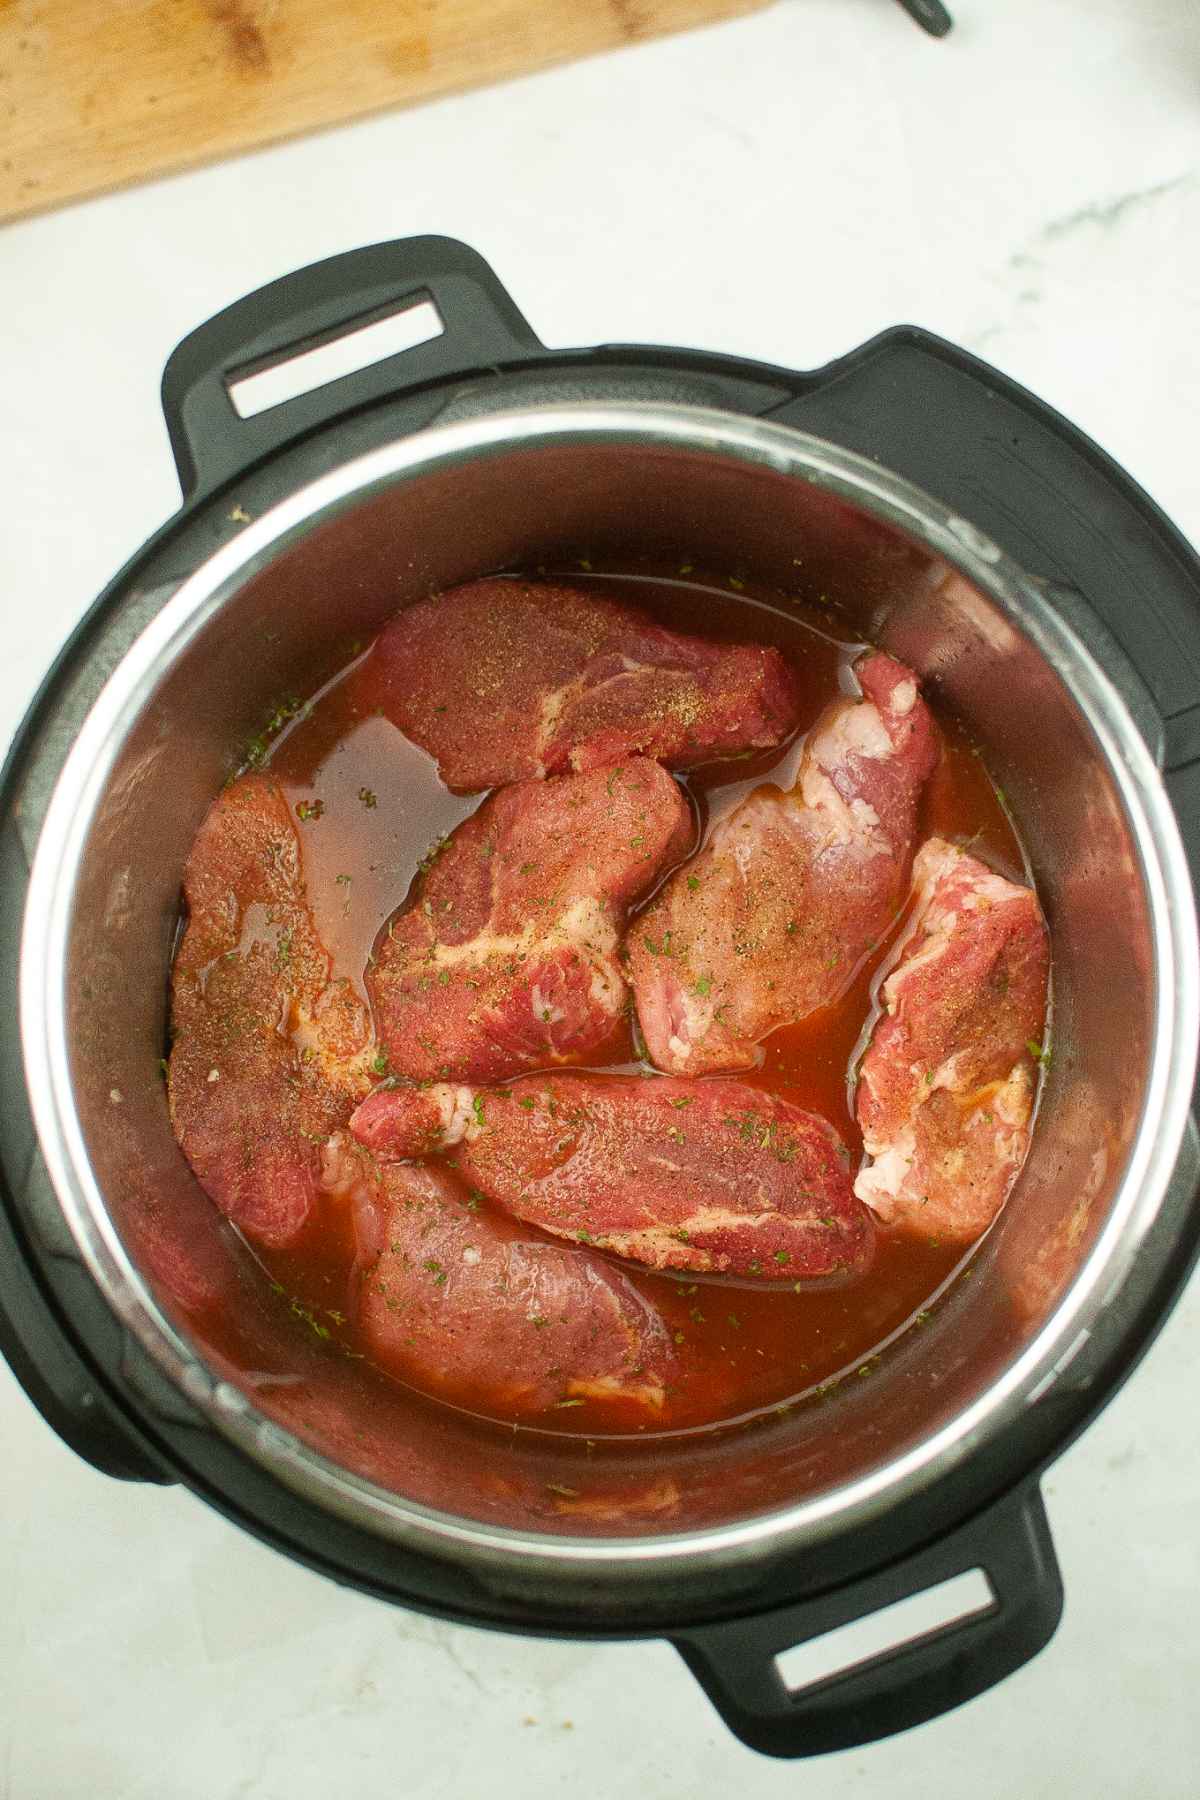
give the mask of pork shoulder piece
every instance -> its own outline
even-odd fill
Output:
[[[950,843],[931,838],[915,860],[916,909],[898,961],[882,987],[883,1013],[859,1071],[856,1110],[870,1164],[859,1173],[854,1190],[884,1221],[933,1237],[969,1243],[987,1227],[1002,1205],[1027,1153],[1035,1088],[1035,1055],[1040,1053],[1046,1013],[1049,957],[1046,929],[1033,890],[1008,881]]]
[[[344,1134],[335,1135],[324,1156],[325,1187],[351,1208],[357,1253],[356,1281],[358,1326],[366,1350],[379,1368],[437,1397],[487,1411],[533,1414],[578,1399],[618,1400],[651,1414],[662,1408],[667,1386],[676,1376],[677,1352],[663,1319],[621,1272],[593,1251],[547,1241],[474,1198],[451,1171],[438,1167],[379,1163]]]
[[[367,1009],[348,982],[332,980],[330,958],[317,936],[306,898],[299,838],[284,795],[269,777],[252,774],[233,783],[215,801],[198,832],[183,875],[188,921],[173,966],[171,1008],[173,1043],[168,1066],[168,1098],[174,1132],[202,1186],[217,1206],[249,1236],[270,1247],[288,1244],[302,1232],[320,1193],[320,1147],[370,1088],[371,1029]]]
[[[869,1212],[853,1197],[844,1148],[830,1125],[785,1099],[727,1079],[699,1083],[663,1078],[555,1074],[524,1078],[491,1091],[450,1084],[380,1089],[358,1108],[351,1121],[352,1134],[378,1154],[402,1157],[442,1152],[473,1187],[513,1215],[549,1232],[656,1267],[722,1274],[778,1284],[861,1272],[871,1260],[873,1237]]]
[[[366,982],[391,1071],[411,1077],[489,1080],[586,1054],[609,1038],[628,1005],[628,991],[618,953],[627,908],[686,852],[694,832],[689,806],[680,788],[656,762],[634,757],[604,771],[515,784],[491,796],[434,854],[408,902],[381,938]]]
[[[718,644],[667,630],[637,609],[567,586],[493,577],[468,584],[408,608],[387,627],[375,644],[386,714],[405,734],[437,759],[442,778],[452,789],[467,792],[566,771],[595,769],[642,752],[678,769],[743,751],[780,745],[797,726],[796,682],[778,650],[760,645]]]
[[[761,787],[718,823],[702,853],[676,874],[629,934],[629,961],[640,1026],[652,1061],[667,1072],[692,1075],[754,1067],[762,1037],[838,999],[864,956],[885,933],[906,892],[917,803],[939,754],[938,733],[910,670],[882,653],[869,654],[854,666],[863,697],[839,699],[823,711],[805,745],[797,782],[790,792]]]

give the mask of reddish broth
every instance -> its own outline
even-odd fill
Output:
[[[774,1292],[717,1280],[685,1280],[630,1268],[630,1278],[664,1314],[680,1348],[684,1374],[657,1420],[623,1402],[575,1402],[524,1425],[596,1439],[631,1430],[650,1435],[704,1428],[782,1406],[844,1376],[868,1372],[887,1343],[915,1324],[964,1259],[959,1248],[879,1228],[876,1259],[867,1274],[849,1285]],[[440,783],[432,760],[380,716],[376,667],[368,647],[282,727],[262,758],[283,787],[301,824],[306,877],[317,928],[341,973],[358,987],[381,924],[403,899],[427,851],[479,805],[483,796],[455,796]],[[557,575],[648,610],[670,627],[716,638],[774,643],[790,657],[803,685],[802,734],[837,691],[853,691],[848,669],[861,646],[834,612],[744,583],[715,584],[696,575],[586,570]],[[852,1112],[852,1071],[875,1014],[875,990],[900,924],[865,962],[838,1003],[765,1041],[760,1069],[739,1078],[785,1094],[833,1122],[857,1166],[863,1152]],[[938,712],[945,753],[923,799],[916,842],[933,833],[966,843],[1006,876],[1027,879],[1020,843],[978,751],[957,723]],[[299,1244],[286,1251],[255,1252],[301,1322],[342,1348],[356,1353],[353,1252],[348,1223],[331,1204]],[[686,778],[703,831],[762,781],[791,786],[802,738],[782,751],[695,769]],[[602,1067],[626,1071],[641,1068],[631,1026],[625,1026]]]

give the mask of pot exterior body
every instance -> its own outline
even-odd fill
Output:
[[[1197,1030],[1193,894],[1170,801],[1194,857],[1200,836],[1192,699],[1200,687],[1200,581],[1148,501],[1059,421],[936,341],[901,332],[812,377],[663,352],[544,353],[483,265],[452,245],[429,282],[449,328],[414,390],[394,392],[398,371],[267,425],[224,418],[216,378],[350,315],[342,277],[307,270],[253,342],[238,307],[187,342],[167,373],[168,418],[191,503],[113,586],[49,682],[7,772],[0,976],[16,1009],[19,906],[35,859],[20,998],[25,1059],[3,1046],[14,1105],[0,1141],[15,1262],[29,1291],[5,1296],[5,1348],[53,1424],[111,1473],[183,1478],[289,1551],[374,1591],[477,1621],[602,1632],[661,1629],[849,1586],[860,1611],[880,1602],[864,1573],[953,1537],[983,1506],[1029,1479],[1129,1367],[1195,1253],[1196,1141],[1188,1120]],[[159,1068],[182,863],[205,808],[282,695],[305,695],[403,604],[476,574],[638,549],[723,568],[832,603],[860,634],[904,659],[982,744],[1021,824],[1054,939],[1054,1052],[1030,1159],[1002,1219],[926,1327],[897,1344],[870,1380],[755,1429],[591,1454],[445,1412],[299,1342],[261,1297],[258,1271],[197,1189],[171,1136]],[[1034,1501],[1010,1513],[1007,1618],[1014,1617],[1015,1569],[1045,1568]],[[1048,1602],[1007,1647],[978,1643],[978,1668],[1010,1666],[1053,1629]],[[194,1297],[196,1270],[245,1323],[237,1344],[209,1330]],[[1044,556],[1032,556],[1034,502],[1052,469],[1060,528]],[[772,1749],[771,1690],[744,1699],[742,1735]],[[1020,424],[1021,455],[988,465],[999,419]],[[358,269],[355,304],[388,288],[387,259]],[[931,496],[852,451],[876,448],[906,473],[927,474]],[[966,475],[944,443],[928,475],[932,438],[968,434]],[[1090,530],[1078,532],[1067,492],[1087,497]],[[1147,593],[1139,630],[1119,597]],[[819,1748],[843,1727],[808,1723]],[[914,1721],[883,1708],[879,1731]]]

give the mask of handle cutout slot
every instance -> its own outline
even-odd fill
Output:
[[[388,357],[411,350],[444,334],[445,324],[433,301],[427,299],[346,332],[299,353],[226,383],[230,402],[240,418],[247,419],[302,396],[330,382],[358,372]]]
[[[933,1636],[967,1619],[995,1610],[996,1598],[985,1571],[976,1567],[780,1653],[775,1659],[776,1668],[792,1696],[901,1649],[916,1640]]]

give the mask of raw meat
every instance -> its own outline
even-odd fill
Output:
[[[867,1154],[875,1160],[858,1175],[854,1190],[884,1220],[932,1237],[967,1242],[977,1237],[997,1214],[1026,1155],[1047,999],[1049,944],[1035,893],[997,875],[978,860],[939,838],[923,845],[915,861],[916,910],[898,962],[881,989],[885,1008],[860,1069],[856,1105]]]
[[[619,1271],[594,1252],[546,1241],[472,1197],[454,1175],[442,1168],[378,1163],[342,1134],[336,1135],[325,1154],[325,1186],[352,1207],[358,1255],[358,1320],[363,1346],[379,1367],[435,1395],[485,1411],[537,1412],[582,1399],[625,1400],[640,1409],[659,1410],[676,1371],[676,1350],[662,1318]]]
[[[367,1008],[348,982],[332,980],[330,958],[317,937],[306,898],[299,838],[284,795],[268,777],[256,775],[235,781],[212,805],[193,844],[183,879],[189,918],[173,967],[172,1008],[173,1045],[168,1068],[168,1097],[175,1134],[207,1195],[249,1236],[273,1248],[295,1240],[314,1210],[320,1191],[320,1147],[370,1088],[371,1032]]]
[[[453,790],[472,791],[565,771],[597,769],[642,751],[679,769],[749,749],[780,745],[797,725],[796,685],[779,651],[765,646],[718,644],[666,630],[640,611],[571,587],[491,577],[410,606],[383,632],[374,651],[382,673],[384,712],[403,732],[437,759],[442,778]]]
[[[651,1265],[793,1284],[835,1274],[860,1273],[870,1261],[874,1241],[869,1214],[852,1193],[845,1152],[831,1125],[778,1096],[732,1081],[694,1082],[629,1076],[550,1075],[525,1078],[490,1092],[450,1084],[377,1090],[350,1120],[353,1135],[379,1155],[418,1156],[443,1150],[469,1183],[515,1216],[550,1232]]]
[[[910,670],[883,653],[872,653],[854,666],[864,698],[837,700],[822,713],[805,746],[797,782],[790,792],[761,787],[719,822],[703,852],[675,876],[630,932],[629,959],[640,1026],[652,1061],[670,1073],[690,1075],[754,1067],[759,1039],[837,999],[896,914],[905,892],[918,798],[938,756],[938,734]]]
[[[392,1072],[416,1078],[493,1079],[588,1053],[609,1037],[628,1005],[628,991],[618,954],[626,907],[651,888],[663,870],[683,857],[693,838],[692,815],[681,789],[657,763],[637,757],[604,771],[517,784],[493,795],[431,855],[405,910],[390,922],[366,982]]]

